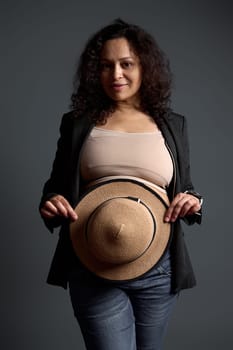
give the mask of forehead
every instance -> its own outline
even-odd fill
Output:
[[[107,40],[104,45],[101,52],[101,56],[100,54],[101,59],[110,59],[108,60],[115,59],[119,59],[125,57],[129,57],[136,58],[136,56],[129,43],[126,38],[117,38],[115,39]]]

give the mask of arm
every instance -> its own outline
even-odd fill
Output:
[[[169,221],[174,222],[179,217],[183,219],[187,224],[201,223],[202,215],[202,207],[201,209],[202,202],[202,198],[199,194],[195,192],[191,179],[190,172],[189,147],[187,127],[186,118],[182,117],[181,137],[179,139],[180,151],[179,160],[180,164],[181,180],[181,192],[176,195],[166,213],[165,217],[165,221]]]
[[[62,224],[66,220],[73,215],[73,210],[69,204],[69,193],[68,193],[70,174],[70,161],[72,145],[71,143],[72,139],[72,125],[73,125],[71,113],[68,113],[63,116],[60,128],[60,136],[57,145],[57,149],[50,177],[44,186],[42,196],[39,207],[40,213],[47,228],[52,232],[54,228]]]

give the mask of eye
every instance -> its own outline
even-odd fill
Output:
[[[122,66],[124,69],[128,69],[132,67],[133,65],[133,63],[129,61],[124,61],[126,62],[122,62]]]
[[[100,65],[101,70],[104,71],[112,69],[111,68],[111,64],[107,62],[102,62]]]

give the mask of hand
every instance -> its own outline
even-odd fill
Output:
[[[71,219],[73,221],[77,220],[78,216],[69,203],[63,196],[59,195],[55,195],[45,202],[43,206],[40,210],[41,214],[44,218],[53,218],[56,216],[60,216]]]
[[[187,215],[191,215],[197,213],[201,208],[201,206],[198,198],[190,194],[184,193],[178,193],[173,200],[170,205],[165,214],[164,222],[175,222],[178,217],[183,217]]]

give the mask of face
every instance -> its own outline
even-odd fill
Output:
[[[117,102],[125,102],[134,104],[139,102],[139,91],[142,79],[141,66],[139,60],[130,47],[128,41],[124,38],[119,38],[106,41],[101,52],[101,69],[100,78],[102,86],[106,94],[113,100]]]

